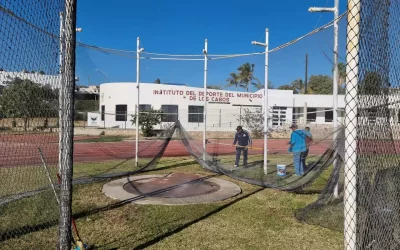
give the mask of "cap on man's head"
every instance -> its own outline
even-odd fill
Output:
[[[298,128],[297,124],[293,124],[288,128],[296,128],[297,129]]]
[[[242,126],[237,126],[236,130],[241,130],[242,128]]]

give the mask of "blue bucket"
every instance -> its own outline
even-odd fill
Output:
[[[285,176],[286,176],[286,165],[279,165],[278,163],[277,168],[277,176],[282,176],[280,177]]]

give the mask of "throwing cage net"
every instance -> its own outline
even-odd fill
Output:
[[[270,86],[268,90],[269,116],[265,117],[263,83],[255,77],[264,73],[262,67],[252,65],[263,65],[263,52],[231,55],[216,55],[211,53],[191,55],[140,53],[142,69],[149,72],[169,60],[181,70],[191,71],[179,82],[192,83],[204,74],[207,93],[200,89],[182,93],[179,84],[164,84],[163,73],[156,79],[150,79],[145,73],[142,82],[154,82],[161,87],[154,95],[169,95],[170,103],[156,107],[151,107],[151,101],[139,97],[138,106],[105,107],[101,100],[110,97],[99,95],[92,108],[80,110],[78,97],[83,91],[73,88],[74,76],[82,88],[111,80],[135,82],[135,75],[122,77],[109,75],[102,70],[114,62],[124,60],[128,71],[135,67],[136,51],[124,51],[77,43],[76,76],[74,71],[75,25],[74,3],[69,1],[24,4],[4,1],[0,4],[1,36],[0,44],[1,56],[0,140],[1,150],[0,176],[2,180],[0,192],[0,247],[8,248],[17,237],[20,248],[28,248],[32,243],[27,235],[40,230],[46,237],[41,246],[55,245],[58,237],[55,228],[59,224],[59,244],[69,246],[71,239],[70,217],[81,218],[124,204],[130,201],[110,201],[102,198],[95,202],[79,200],[80,192],[99,190],[104,181],[153,170],[162,156],[191,156],[205,169],[254,185],[299,193],[320,192],[319,198],[312,204],[296,212],[296,217],[305,222],[344,231],[346,249],[397,249],[400,241],[398,225],[397,142],[398,116],[397,83],[400,77],[396,71],[399,56],[394,44],[398,37],[396,30],[400,5],[398,1],[385,1],[381,3],[350,1],[348,13],[340,16],[339,27],[344,31],[347,24],[347,59],[339,53],[339,61],[346,62],[345,81],[340,81],[339,94],[338,127],[332,127],[333,116],[332,101],[327,99],[317,104],[304,98],[311,95],[332,95],[332,79],[327,76],[332,74],[332,24],[286,44],[269,50],[269,79],[283,90],[300,95],[290,108],[281,102],[282,96]],[[304,134],[307,126],[313,138],[308,145],[308,154],[304,159],[304,173],[300,176],[295,175],[294,157],[287,144],[293,132]],[[72,122],[79,112],[84,113],[84,126],[98,127],[98,135],[83,138],[79,124],[73,132]],[[237,125],[241,125],[249,134],[252,140],[251,146],[237,147],[233,145]],[[135,119],[138,113],[139,117],[160,119],[160,123],[151,131],[146,131],[141,120],[140,136],[137,140]],[[299,74],[298,79],[288,79],[276,66],[286,64]],[[226,81],[231,91],[220,91],[221,85],[208,83],[217,82],[220,72],[226,72]],[[96,140],[111,133],[124,137],[119,142],[104,143]],[[175,98],[188,98],[193,102],[183,109],[170,104]],[[134,83],[123,88],[135,96],[139,96]],[[264,135],[268,135],[267,162],[264,162]],[[305,60],[309,66],[307,85],[303,79]],[[312,44],[316,50],[308,51],[305,45]],[[298,127],[297,132],[289,129],[294,122]],[[72,212],[72,184],[75,198]],[[268,122],[268,130],[264,132],[263,123]],[[236,88],[243,88],[244,92],[235,92]],[[247,154],[247,161],[243,162],[243,153]],[[167,78],[164,83],[177,81]],[[142,84],[141,89],[146,90],[148,85]],[[243,60],[247,55],[255,59]],[[242,81],[238,81],[238,75],[242,75]],[[72,144],[72,132],[76,133]],[[103,66],[99,62],[110,62]]]
[[[343,167],[336,170],[337,174],[330,176],[339,182],[338,196],[331,195],[336,188],[332,185],[327,185],[316,202],[301,210],[296,215],[299,219],[337,230],[343,230],[345,238],[345,249],[398,249],[400,243],[398,221],[398,195],[399,190],[397,178],[399,162],[398,151],[398,126],[399,116],[397,87],[399,80],[399,75],[396,71],[399,63],[399,55],[394,45],[398,37],[398,16],[400,12],[400,5],[398,1],[373,2],[369,1],[351,1],[348,6],[346,90],[345,124],[344,128],[345,146]]]
[[[65,14],[65,1],[10,1],[6,0],[0,2],[0,69],[0,149],[0,176],[2,180],[0,186],[0,248],[7,248],[5,240],[47,228],[58,223],[60,216],[56,195],[59,196],[59,189],[51,189],[51,184],[57,184],[56,174],[59,170],[59,128],[60,124],[59,115],[59,96],[62,77],[62,68],[59,64],[64,62],[60,57],[60,22],[60,13]],[[57,245],[57,234],[53,233],[47,240],[49,245]],[[40,149],[47,160],[46,167],[42,163]],[[21,248],[30,248],[27,241]]]

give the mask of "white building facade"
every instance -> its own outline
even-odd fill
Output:
[[[204,127],[204,121],[203,117],[205,96],[203,88],[173,85],[148,83],[140,83],[140,111],[144,112],[150,108],[163,111],[162,123],[155,128],[160,129],[178,120],[180,121],[187,131],[202,131]],[[332,95],[303,95],[295,94],[290,90],[284,90],[268,89],[269,112],[270,116],[269,126],[276,127],[282,126],[293,122],[304,123],[304,117],[311,124],[332,124],[333,114],[332,110],[333,100]],[[232,131],[239,125],[246,126],[246,118],[250,114],[263,115],[262,111],[264,96],[264,90],[260,90],[254,93],[207,89],[206,123],[207,131]],[[116,82],[100,84],[100,92],[99,113],[88,113],[88,126],[126,129],[135,128],[135,123],[132,119],[136,109],[137,99],[137,85],[133,82]],[[338,108],[344,110],[344,96],[340,94]],[[343,118],[343,112],[339,112],[339,123]]]
[[[41,74],[37,72],[33,73],[15,72],[0,71],[0,85],[5,85],[6,83],[18,78],[25,80],[26,79],[34,82],[37,83],[50,86],[54,88],[59,88],[61,79],[60,75],[53,75]]]

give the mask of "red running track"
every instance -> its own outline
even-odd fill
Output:
[[[42,164],[38,149],[40,147],[44,155],[46,161],[50,166],[58,163],[58,139],[57,135],[51,135],[47,136],[33,135],[29,138],[25,135],[20,137],[16,136],[6,136],[2,135],[0,138],[0,167],[22,166],[33,165],[40,165]],[[135,159],[135,141],[114,142],[98,143],[94,142],[88,143],[78,141],[89,137],[76,137],[74,147],[74,162],[94,162],[123,159]],[[231,146],[232,140],[213,140],[207,146],[207,152],[211,154],[234,154],[236,148]],[[164,141],[141,141],[139,144],[139,157],[153,157],[161,150]],[[171,140],[162,156],[165,157],[171,157],[190,156],[183,143],[179,140]],[[269,139],[268,144],[269,154],[275,153],[282,154],[287,153],[287,140]],[[329,140],[310,147],[310,154],[322,154],[330,144]],[[249,149],[249,154],[263,154],[263,140],[253,140],[253,149]],[[201,151],[202,145],[200,140],[192,144],[195,153],[201,155]]]
[[[58,160],[58,134],[14,135],[0,134],[0,167],[38,165],[42,164],[38,151],[38,147],[42,148],[47,164],[57,164]],[[101,143],[89,143],[79,142],[81,139],[92,138],[95,136],[75,136],[74,157],[74,162],[95,162],[120,159],[134,159],[135,155],[135,141]],[[392,154],[400,151],[400,141],[368,141],[364,140],[358,144],[358,150],[363,153]],[[207,152],[211,154],[234,154],[236,148],[231,146],[232,140],[225,139],[223,140],[211,140],[211,144],[207,144]],[[153,157],[161,150],[164,141],[141,141],[139,144],[139,157]],[[171,140],[162,157],[168,157],[190,156],[188,152],[180,140]],[[275,153],[282,154],[287,154],[287,140],[273,139],[269,139],[268,144],[269,154]],[[331,141],[323,141],[310,147],[310,154],[322,154],[330,145]],[[253,140],[253,149],[248,150],[250,155],[263,154],[263,139],[259,140]],[[192,144],[195,153],[201,156],[202,142],[199,140]],[[198,149],[196,152],[196,145]]]

